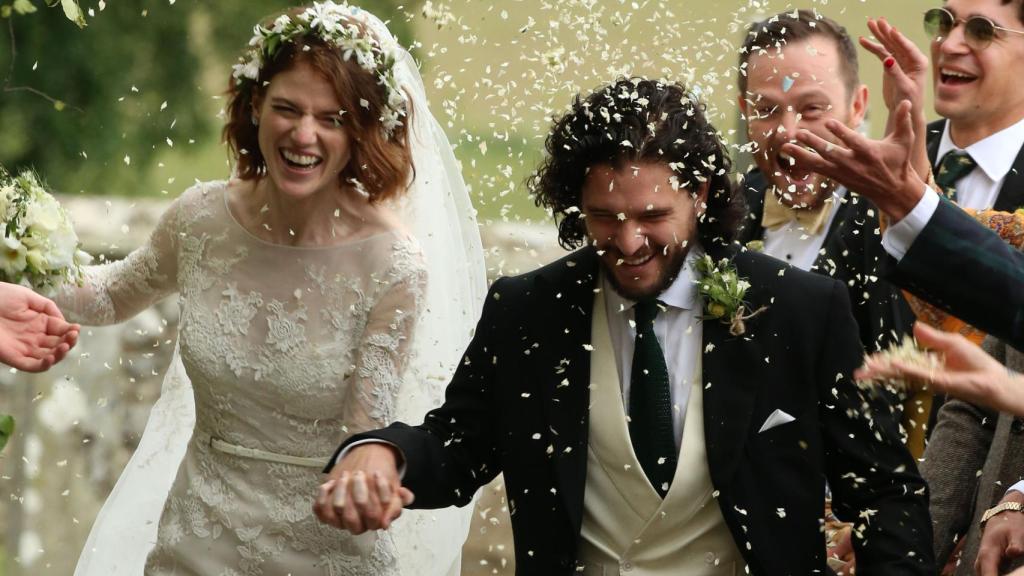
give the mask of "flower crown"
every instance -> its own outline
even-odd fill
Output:
[[[376,75],[378,82],[386,91],[387,101],[381,113],[380,120],[386,135],[390,137],[406,115],[407,107],[407,96],[399,86],[395,76],[396,59],[393,49],[388,49],[373,35],[360,29],[352,20],[358,20],[368,25],[369,14],[357,7],[327,1],[313,5],[294,17],[286,14],[279,16],[270,28],[257,24],[246,55],[233,67],[233,75],[237,82],[258,81],[263,63],[274,56],[283,44],[303,35],[312,34],[340,50],[342,59],[347,62],[352,56],[361,68]],[[360,103],[364,108],[370,106],[364,99]]]

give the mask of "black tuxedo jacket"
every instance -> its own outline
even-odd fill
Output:
[[[753,284],[746,296],[752,310],[766,304],[767,310],[747,323],[747,334],[733,338],[724,323],[707,319],[703,326],[704,421],[710,473],[724,517],[753,575],[802,576],[826,572],[822,524],[825,477],[830,481],[837,513],[864,525],[864,539],[856,541],[859,574],[933,574],[931,532],[926,487],[899,438],[893,417],[873,399],[861,396],[849,378],[862,359],[845,289],[838,282],[797,270],[765,256],[748,252],[734,257],[739,273]],[[587,461],[591,318],[599,261],[589,247],[525,275],[497,280],[490,290],[474,337],[447,391],[444,405],[428,414],[420,427],[397,423],[385,429],[354,436],[343,445],[370,437],[395,443],[407,459],[403,482],[417,495],[414,507],[433,508],[467,504],[477,489],[504,471],[514,534],[517,575],[574,575],[582,521]],[[759,433],[763,423],[778,408],[797,420]]]
[[[911,333],[915,316],[898,288],[883,278],[883,268],[888,256],[881,244],[877,208],[866,198],[848,191],[826,233],[822,249],[811,268],[812,272],[835,278],[847,287],[862,345],[867,352],[886,348],[889,344],[900,341],[903,335]],[[746,175],[743,186],[748,212],[737,239],[743,244],[755,240],[764,240],[765,230],[761,224],[767,182],[759,170],[755,169]]]

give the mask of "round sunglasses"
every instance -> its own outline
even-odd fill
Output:
[[[995,38],[1001,33],[1011,33],[1024,35],[1024,31],[1011,29],[999,26],[986,17],[980,16],[973,16],[966,19],[958,19],[950,12],[943,8],[928,9],[924,14],[924,29],[936,41],[943,41],[958,23],[964,23],[963,31],[965,42],[969,47],[975,50],[982,50],[988,47]]]

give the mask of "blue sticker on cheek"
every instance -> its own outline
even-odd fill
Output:
[[[791,89],[795,82],[790,76],[786,76],[783,78],[782,87],[784,92],[788,92]]]

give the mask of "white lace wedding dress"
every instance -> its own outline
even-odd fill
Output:
[[[347,433],[385,426],[393,420],[414,325],[422,309],[426,274],[418,242],[399,232],[383,233],[329,247],[292,247],[268,243],[250,234],[232,217],[226,199],[227,183],[198,184],[184,193],[163,216],[149,243],[120,262],[87,268],[85,286],[60,296],[59,305],[76,321],[91,325],[120,322],[168,295],[177,292],[181,313],[179,346],[181,364],[195,394],[195,427],[162,509],[154,548],[146,561],[145,574],[232,576],[281,575],[398,575],[401,533],[378,531],[356,536],[319,524],[310,510],[326,461]],[[189,390],[167,390],[181,384],[170,377],[164,392],[171,402],[188,402]],[[139,447],[160,458],[161,447]],[[184,429],[163,434],[172,438],[190,433]],[[129,466],[146,467],[145,456]]]

